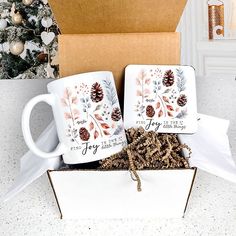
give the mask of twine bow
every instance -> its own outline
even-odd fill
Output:
[[[192,152],[190,148],[185,144],[180,144],[176,134],[159,134],[152,131],[147,132],[142,128],[131,128],[126,131],[127,137],[129,144],[125,147],[119,153],[115,154],[110,157],[100,161],[100,169],[112,170],[117,169],[128,169],[131,174],[131,178],[135,181],[137,181],[137,190],[138,192],[142,191],[141,184],[141,180],[136,170],[153,169],[155,170],[160,169],[168,169],[185,168],[189,168],[188,158],[190,158]],[[187,149],[189,153],[189,157],[184,157],[182,153],[182,149]]]

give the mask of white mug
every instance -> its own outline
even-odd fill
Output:
[[[28,102],[24,109],[22,117],[22,130],[25,141],[31,151],[38,156],[44,158],[48,158],[63,155],[63,159],[66,164],[76,164],[90,162],[105,158],[122,150],[127,144],[121,112],[118,99],[113,76],[111,72],[105,71],[100,72],[91,72],[67,77],[50,82],[47,86],[49,94],[40,95],[35,97]],[[57,148],[53,152],[47,153],[38,148],[32,138],[30,130],[30,114],[35,105],[40,102],[45,102],[52,107],[54,117],[60,142]]]

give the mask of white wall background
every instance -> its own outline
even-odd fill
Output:
[[[177,30],[182,33],[182,56],[181,60],[182,64],[186,65],[186,64],[194,66],[198,75],[202,76],[211,75],[215,76],[219,74],[229,76],[233,79],[236,75],[236,40],[230,39],[208,41],[208,9],[207,0],[188,0],[187,6],[183,15],[181,21]],[[226,35],[229,35],[229,25],[231,21],[232,12],[231,5],[236,0],[224,0],[225,6],[225,23]]]

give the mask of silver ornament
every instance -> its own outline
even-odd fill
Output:
[[[14,41],[10,43],[10,47],[9,48],[10,52],[14,55],[20,55],[24,50],[24,43],[20,41]]]
[[[53,22],[51,18],[49,17],[44,17],[43,19],[42,17],[41,24],[44,26],[42,27],[49,28],[51,25],[52,27]]]
[[[0,19],[0,30],[2,30],[6,28],[7,26],[7,21],[4,19]]]

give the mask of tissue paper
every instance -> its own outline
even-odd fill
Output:
[[[62,161],[60,157],[57,157],[48,159],[44,159],[39,157],[35,155],[29,150],[21,159],[20,168],[20,174],[16,179],[13,185],[2,199],[3,201],[7,201],[21,191],[35,180],[41,176],[49,169],[53,170],[58,168],[62,165]],[[54,122],[51,122],[38,139],[36,143],[38,147],[47,152],[54,150],[57,146],[59,141],[58,141],[56,128]]]
[[[214,175],[221,177],[225,179],[236,183],[236,167],[232,157],[228,138],[227,133],[229,125],[229,121],[210,116],[200,114],[198,122],[198,133],[191,135],[179,135],[179,138],[182,143],[185,143],[191,147],[192,151],[192,155],[189,161],[191,166],[197,167],[202,170],[206,171]]]

